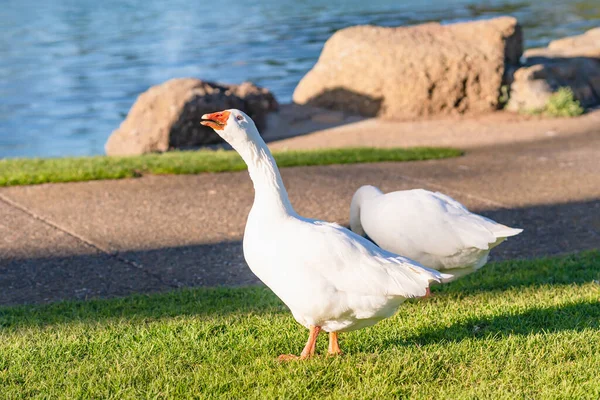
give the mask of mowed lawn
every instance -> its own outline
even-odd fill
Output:
[[[127,157],[109,157],[105,156],[34,159],[0,159],[0,187],[7,186],[49,183],[131,178],[147,174],[189,174],[227,172],[245,170],[246,166],[242,159],[235,151],[214,150],[199,150],[197,151],[176,151],[159,154],[150,154]],[[463,152],[457,149],[420,147],[408,148],[380,148],[361,147],[351,148],[276,151],[273,154],[280,167],[382,162],[396,162],[438,159],[461,156]]]
[[[300,353],[308,332],[295,322],[283,304],[266,288],[208,289],[181,290],[165,294],[0,309],[0,393],[2,398],[110,398],[119,399],[160,398],[403,398],[482,398],[497,399],[600,398],[600,251],[540,260],[491,263],[481,271],[451,285],[435,288],[433,298],[407,302],[396,316],[373,327],[341,335],[342,357],[326,358],[326,335],[320,338],[317,358],[302,362],[280,363],[275,358],[281,353]]]

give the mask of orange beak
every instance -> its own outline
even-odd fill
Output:
[[[223,130],[227,123],[230,113],[229,111],[220,111],[222,112],[217,112],[209,114],[204,114],[200,123],[205,126],[209,126],[215,130]]]

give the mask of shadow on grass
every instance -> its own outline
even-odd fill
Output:
[[[516,260],[490,263],[477,272],[449,284],[441,286],[436,286],[432,289],[435,293],[458,295],[482,292],[504,291],[513,288],[551,285],[585,284],[600,279],[600,250],[591,250],[579,253],[554,257],[547,257],[530,260]]]
[[[541,333],[554,333],[564,331],[581,331],[589,329],[600,330],[600,301],[581,302],[554,307],[531,308],[524,312],[491,317],[475,318],[447,327],[432,326],[424,329],[417,335],[396,340],[391,339],[380,342],[381,346],[401,346],[418,344],[423,345],[447,342],[459,342],[466,339],[501,339],[513,335],[529,335]]]
[[[145,295],[137,294],[115,299],[59,302],[46,305],[30,305],[0,308],[0,328],[13,328],[77,322],[99,322],[107,320],[122,320],[133,321],[196,315],[213,317],[234,314],[288,314],[289,310],[268,288],[259,286],[236,288],[209,288],[181,289],[163,293]],[[435,288],[436,295],[460,298],[470,293],[500,291],[518,287],[588,283],[600,277],[600,251],[589,251],[578,254],[534,260],[511,261],[491,264],[481,271],[449,285]],[[529,310],[525,314],[473,320],[450,328],[434,328],[408,341],[425,342],[486,334],[490,332],[519,333],[558,329],[573,329],[578,326],[597,326],[600,319],[600,304],[584,303],[557,309],[549,308]]]
[[[0,308],[0,328],[18,328],[28,326],[43,326],[51,324],[99,322],[110,320],[144,321],[183,316],[206,316],[215,317],[233,314],[277,314],[289,312],[283,303],[266,287],[247,287],[245,288],[216,288],[182,289],[160,294],[144,295],[133,295],[121,298],[83,301],[67,301],[44,305],[31,305]]]

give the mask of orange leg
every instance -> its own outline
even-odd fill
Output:
[[[338,333],[336,332],[330,332],[329,335],[329,340],[328,355],[340,355],[343,353],[342,352],[339,347],[338,338]]]
[[[431,292],[429,287],[427,287],[426,291],[426,295],[423,297],[427,298],[432,296]]]
[[[317,338],[321,330],[321,327],[315,326],[310,326],[309,337],[307,342],[300,356],[293,355],[289,354],[283,354],[278,357],[279,361],[302,360],[309,358],[314,355],[316,344]]]

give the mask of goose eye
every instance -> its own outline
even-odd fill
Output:
[[[236,119],[239,121],[243,120],[243,116],[239,115],[235,117],[237,118]]]

